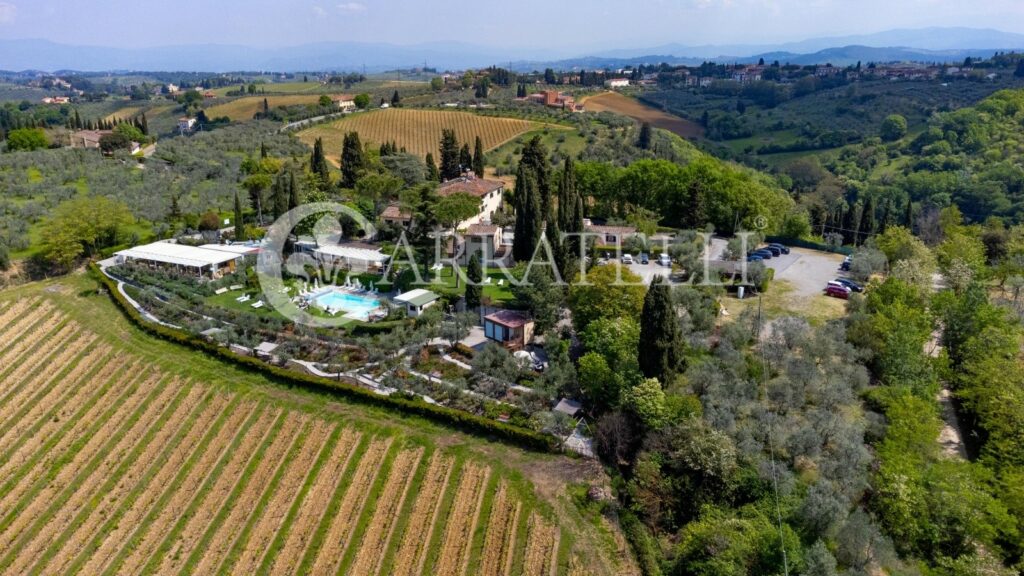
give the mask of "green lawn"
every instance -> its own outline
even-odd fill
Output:
[[[484,286],[483,294],[484,300],[499,304],[507,304],[515,300],[505,274],[500,270],[490,269],[486,275],[492,279],[491,284]],[[433,283],[435,276],[423,279],[432,282],[426,288],[439,293],[454,295],[465,295],[465,282],[460,282],[456,289],[456,279],[453,269],[446,266],[440,273],[441,284]],[[498,286],[499,282],[504,279],[504,286]]]

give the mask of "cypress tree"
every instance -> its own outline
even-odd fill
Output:
[[[281,170],[275,178],[272,188],[274,215],[275,219],[280,217],[288,211],[288,206],[291,193],[290,186],[291,180],[285,170]]]
[[[481,137],[477,136],[475,140],[474,152],[473,156],[472,165],[473,172],[479,177],[483,177],[485,168],[485,159]]]
[[[465,302],[467,309],[473,309],[477,308],[481,305],[483,288],[482,284],[483,276],[479,253],[475,253],[471,255],[467,268],[467,274],[468,282],[466,286],[465,298]]]
[[[448,129],[443,129],[440,144],[440,176],[442,180],[447,180],[455,178],[460,175],[459,166],[459,145],[454,130]]]
[[[330,181],[330,172],[323,149],[322,138],[317,138],[314,144],[313,151],[311,157],[310,166],[311,170],[319,179],[322,189],[326,189]]]
[[[678,371],[682,366],[682,337],[673,301],[670,287],[661,276],[656,276],[645,295],[640,324],[640,335],[638,351],[638,360],[640,368],[646,378],[656,378],[665,386],[671,385]]]
[[[347,188],[354,188],[360,172],[365,166],[365,160],[364,153],[359,136],[357,132],[349,132],[344,136],[343,147],[341,157],[342,187]]]
[[[436,182],[440,180],[440,174],[432,153],[428,152],[426,156],[427,177],[428,181]]]
[[[269,104],[267,98],[263,98],[263,113],[266,117],[269,113]]]
[[[83,123],[81,118],[77,109],[76,108],[74,115],[74,125],[75,129],[81,130],[83,127]]]
[[[868,197],[863,207],[860,222],[859,235],[861,243],[875,232],[877,226],[876,219],[875,199],[873,195]]]
[[[400,106],[401,100],[399,93],[396,88],[393,94],[391,101],[391,105],[394,107]]]
[[[529,170],[525,163],[520,162],[515,185],[514,192],[516,207],[515,233],[513,247],[513,258],[518,261],[527,261],[533,256],[540,236],[543,224],[540,214],[542,209],[535,178],[533,172]]]
[[[247,240],[245,233],[242,209],[239,195],[236,189],[234,197],[234,219],[233,223],[235,228],[235,241],[243,241]]]
[[[908,197],[903,221],[903,225],[909,230],[913,231],[913,225],[914,221],[913,214],[914,214],[913,207],[913,203],[912,199]]]
[[[289,186],[288,209],[290,210],[299,206],[301,202],[300,195],[300,188],[297,179],[296,170],[290,168],[289,173]]]
[[[533,176],[541,208],[540,212],[542,221],[552,216],[552,205],[550,181],[550,172],[547,151],[539,136],[535,136],[524,148],[520,162]]]
[[[141,116],[141,120],[140,122],[142,131],[144,135],[149,135],[149,131],[148,120],[144,111]]]
[[[468,143],[464,143],[460,150],[459,157],[459,163],[461,171],[463,171],[471,169],[473,164],[473,158]]]
[[[260,155],[261,159],[264,159],[268,157],[268,151],[265,142],[261,142],[260,149]]]
[[[643,122],[639,134],[637,145],[640,149],[646,150],[650,150],[652,142],[652,130],[649,122]]]
[[[572,234],[578,234],[583,231],[583,210],[582,197],[577,189],[574,164],[571,157],[567,157],[564,163],[558,191],[558,215],[557,220],[558,228],[562,233],[569,234],[562,243],[562,257],[559,264],[559,269],[565,281],[571,278],[580,254],[580,237]]]

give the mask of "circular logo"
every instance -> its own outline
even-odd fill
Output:
[[[366,237],[373,237],[376,233],[375,226],[357,210],[342,204],[330,202],[317,202],[299,206],[282,215],[269,228],[257,260],[256,273],[265,301],[283,316],[298,324],[316,327],[338,327],[351,321],[346,315],[349,311],[337,305],[324,304],[326,296],[332,302],[354,302],[354,297],[363,301],[357,303],[359,309],[365,311],[372,306],[372,296],[364,294],[353,294],[364,290],[338,284],[347,280],[350,264],[344,256],[324,253],[319,248],[336,242],[344,231],[341,217],[365,231]],[[298,238],[298,232],[305,232],[315,240],[311,243],[296,243],[290,255],[285,253],[290,237]],[[293,282],[285,283],[285,271]],[[352,292],[353,296],[345,296],[346,292]]]

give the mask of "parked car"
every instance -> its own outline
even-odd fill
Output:
[[[843,278],[835,278],[834,282],[838,283],[848,288],[852,291],[858,293],[863,292],[863,286],[849,279]]]
[[[753,254],[761,256],[764,260],[768,260],[772,258],[774,254],[770,251],[765,249],[760,249],[753,252]]]
[[[663,253],[659,255],[657,260],[657,264],[667,267],[671,267],[672,262],[670,256]]]
[[[646,253],[641,253],[639,256],[639,260],[640,264],[645,265],[649,264],[649,255]]]
[[[848,299],[851,292],[851,290],[842,284],[835,282],[829,282],[826,286],[825,291],[825,295],[842,299]]]
[[[628,254],[624,254],[621,259],[622,264],[630,265],[634,264],[632,255]]]
[[[770,243],[769,246],[778,248],[781,252],[783,254],[790,254],[790,251],[789,247],[779,243]]]
[[[767,250],[772,253],[774,257],[782,256],[782,250],[774,245],[769,245],[761,250]]]
[[[852,261],[852,256],[846,256],[846,257],[840,266],[840,271],[849,271],[851,267]]]
[[[751,252],[746,259],[747,262],[759,262],[763,261],[763,257],[759,255],[752,253]]]

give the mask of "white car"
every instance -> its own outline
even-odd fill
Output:
[[[621,259],[622,264],[632,265],[634,263],[632,255],[628,254],[624,254]]]
[[[663,266],[667,267],[671,267],[671,259],[668,255],[663,253],[659,256],[657,260],[657,264]]]

